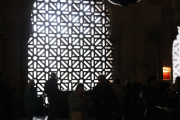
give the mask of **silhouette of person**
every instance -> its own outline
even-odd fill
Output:
[[[180,120],[180,81],[180,77],[176,77],[176,79],[174,85],[173,91],[175,91],[178,97],[176,98],[179,98],[179,100],[176,106],[176,107],[173,108],[171,115],[170,120]],[[168,113],[168,110],[167,111]]]
[[[87,110],[90,109],[91,109],[92,103],[84,93],[84,85],[81,83],[79,83],[76,88],[75,92],[72,92],[69,96],[68,100],[70,109],[70,119],[72,119],[72,116],[73,112],[79,112],[82,116],[82,120],[86,120],[90,119],[88,117]]]
[[[107,85],[111,86],[111,82],[108,80],[106,80],[106,85]]]
[[[98,81],[99,81],[98,85],[94,87],[92,93],[93,101],[95,116],[95,120],[112,120],[113,114],[111,113],[115,112],[117,115],[118,107],[118,102],[114,92],[112,88],[113,87],[108,86],[106,83],[106,79],[105,75],[102,75],[98,76]]]
[[[145,91],[142,92],[142,97],[144,98],[146,107],[145,114],[145,118],[148,120],[161,120],[161,119],[165,120],[169,117],[166,117],[166,113],[163,111],[161,111],[163,110],[156,107],[157,106],[161,106],[160,95],[157,89],[157,78],[154,76],[149,76],[147,79],[147,88],[143,90]]]
[[[4,96],[6,92],[5,88],[5,84],[3,80],[2,82],[1,76],[2,78],[2,74],[0,71],[0,97],[1,95],[0,100],[0,120],[3,120],[3,106],[4,100]]]
[[[12,115],[11,117],[11,115],[13,98],[13,93],[16,92],[17,88],[12,89],[10,86],[12,81],[10,78],[6,78],[8,79],[5,79],[5,90],[4,99],[3,108],[3,112],[4,116],[3,114],[4,117],[3,118],[7,120],[11,120]]]
[[[26,89],[25,92],[25,108],[27,109],[28,115],[28,120],[32,120],[35,112],[35,110],[37,107],[37,91],[35,87],[34,89],[35,82],[34,84],[34,80],[30,80],[29,83],[29,84]]]
[[[131,78],[127,78],[129,79],[126,79],[125,85],[128,83],[132,83],[133,80]]]
[[[129,78],[129,79],[126,79],[126,82],[124,86],[124,90],[127,96],[128,95],[129,91],[131,89],[131,85],[132,85],[132,79]],[[126,98],[125,98],[126,99]],[[126,101],[126,100],[125,100]]]
[[[54,120],[55,112],[56,105],[58,97],[58,95],[59,91],[57,82],[56,75],[55,73],[51,73],[51,77],[45,84],[45,91],[43,91],[47,94],[48,98],[49,106],[49,111],[48,120]]]
[[[125,119],[128,120],[138,120],[138,111],[137,113],[138,105],[137,107],[138,101],[138,94],[137,83],[135,82],[131,84],[131,87],[129,91],[128,92],[127,97],[126,101],[127,99],[126,106],[126,110]]]
[[[120,82],[120,80],[121,79],[117,78],[114,80],[113,89],[114,91],[118,100],[118,106],[119,114],[116,118],[118,119],[116,120],[122,120],[122,119],[124,108],[123,104],[124,104],[125,93],[123,87]]]
[[[167,108],[165,107],[161,107],[161,109],[165,110],[168,114],[169,112],[170,118],[170,120],[180,120],[180,77],[176,77],[175,83],[174,83],[173,87],[173,91],[171,91],[169,98],[170,99],[172,100],[168,102],[173,102],[168,104],[170,104]]]

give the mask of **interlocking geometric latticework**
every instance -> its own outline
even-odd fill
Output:
[[[173,54],[172,58],[173,56],[173,82],[176,82],[174,81],[177,76],[180,76],[180,27],[178,27],[178,31],[179,35],[178,33],[177,38],[178,39],[174,40],[173,45],[172,56]]]
[[[33,31],[30,38],[28,42],[28,78],[36,80],[36,86],[38,91],[38,95],[42,95],[44,90],[44,83],[49,79],[51,71],[57,73],[59,88],[62,90],[70,90],[74,89],[78,83],[84,83],[86,89],[90,89],[97,84],[97,76],[101,74],[106,75],[108,80],[113,80],[113,67],[112,44],[109,40],[109,36],[110,22],[109,15],[107,7],[103,1],[95,1],[97,2],[86,0],[37,0],[33,6],[32,17],[32,21]]]

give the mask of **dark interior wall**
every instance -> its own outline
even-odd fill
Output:
[[[111,20],[111,40],[114,46],[114,77],[118,77],[122,79],[122,83],[128,78],[132,78],[137,81],[145,82],[146,77],[150,75],[157,75],[159,80],[162,80],[162,67],[167,66],[172,67],[172,62],[171,58],[172,44],[172,19],[167,19],[173,15],[173,8],[171,8],[171,4],[156,5],[150,4],[149,0],[143,0],[136,4],[132,5],[128,7],[124,7],[116,6],[111,4],[106,0],[105,1],[108,5],[110,10]],[[16,92],[15,97],[19,102],[23,102],[23,93],[27,83],[27,41],[29,37],[31,30],[30,20],[30,16],[33,0],[0,0],[0,31],[1,35],[0,40],[0,69],[3,73],[3,78],[7,78],[9,77],[13,79],[13,86],[18,86],[19,90]],[[172,10],[168,14],[166,18],[166,10]],[[4,36],[4,32],[7,32],[8,39]]]
[[[125,81],[125,79],[130,78],[134,79],[134,81],[140,81],[145,82],[145,79],[150,75],[156,75],[157,77],[157,40],[151,39],[151,35],[156,29],[157,26],[160,26],[161,22],[161,16],[162,6],[153,5],[149,4],[149,0],[144,0],[139,3],[128,7],[121,7],[110,4],[112,13],[112,37],[114,45],[114,69],[115,77],[118,77]]]
[[[160,53],[161,61],[160,61],[163,67],[170,67],[171,69],[171,80],[165,81],[167,82],[171,82],[169,83],[173,84],[173,73],[172,56],[172,50],[173,42],[177,37],[178,33],[177,28],[177,26],[180,26],[180,17],[176,17],[180,14],[179,4],[180,6],[180,1],[178,0],[164,0],[164,2],[162,11],[162,15],[161,36],[161,40],[159,44],[160,48]]]
[[[2,71],[3,77],[3,79],[7,78],[11,78],[13,80],[12,82],[13,86],[20,86],[20,80],[21,82],[20,75],[20,33],[20,0],[1,0],[0,3],[0,48],[0,71]],[[19,100],[20,92],[20,88],[16,93],[15,98]]]

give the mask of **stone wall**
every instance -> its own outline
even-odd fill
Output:
[[[111,6],[112,18],[112,37],[114,40],[114,67],[115,77],[119,77],[120,78],[124,81],[125,79],[130,78],[134,79],[134,81],[138,81],[145,82],[145,79],[150,75],[156,75],[157,77],[157,70],[158,66],[157,59],[158,54],[157,51],[158,47],[157,45],[160,38],[153,38],[154,32],[156,35],[156,32],[158,28],[157,27],[161,25],[161,16],[162,6],[153,5],[149,4],[149,0],[144,0],[136,4],[132,5],[128,7],[121,7],[113,5],[109,5]]]

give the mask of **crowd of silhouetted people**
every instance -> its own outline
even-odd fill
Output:
[[[4,80],[1,80],[2,73],[0,71],[0,97],[1,95],[0,100],[0,120],[11,120],[12,116],[12,109],[13,97],[13,93],[15,93],[16,92],[18,88],[14,87],[16,88],[11,88],[11,85],[12,79],[8,78],[3,81]]]
[[[122,86],[120,79],[116,78],[112,83],[108,80],[106,80],[106,75],[100,75],[96,78],[98,79],[98,84],[91,90],[85,92],[85,87],[83,83],[78,83],[75,90],[70,94],[68,98],[69,108],[69,116],[70,120],[89,120],[93,119],[98,120],[180,120],[180,77],[176,77],[175,83],[171,87],[170,83],[163,82],[159,82],[155,76],[150,76],[146,79],[146,83],[135,82],[131,79],[127,79],[125,84]],[[59,94],[60,91],[58,87],[57,78],[55,73],[51,73],[51,78],[45,83],[44,88],[44,92],[48,98],[49,107],[48,120],[54,120],[55,118],[56,109],[59,98],[64,97]],[[12,94],[18,89],[16,88],[12,89],[9,85],[12,79],[6,79],[5,81],[1,81],[0,92],[2,97],[0,98],[1,102],[1,120],[11,120],[11,112]],[[34,85],[35,85],[34,80],[30,80],[28,85],[25,91],[25,107],[27,111],[27,116],[28,120],[32,120],[37,107],[37,91]]]
[[[131,79],[127,79],[125,85],[121,85],[120,79],[116,78],[112,84],[110,81],[106,80],[106,76],[102,75],[98,76],[98,85],[94,87],[88,99],[87,96],[84,102],[84,96],[83,92],[84,88],[83,84],[78,84],[76,91],[72,93],[69,97],[70,113],[71,117],[73,116],[73,112],[78,113],[83,115],[82,120],[88,120],[88,114],[87,110],[92,109],[95,120],[123,120],[121,119],[128,120],[180,120],[180,77],[177,77],[172,87],[169,83],[163,82],[159,82],[155,76],[149,76],[147,79],[145,85],[140,82],[135,82]]]

